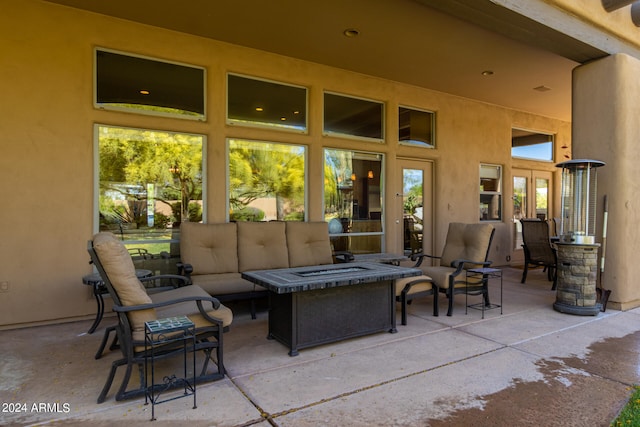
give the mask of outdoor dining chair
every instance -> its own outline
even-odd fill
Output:
[[[548,280],[553,281],[552,290],[556,290],[557,280],[557,257],[555,249],[551,245],[550,239],[549,222],[537,219],[521,219],[523,247],[525,260],[521,283],[525,283],[528,273],[529,266],[539,267],[542,266],[546,271]]]

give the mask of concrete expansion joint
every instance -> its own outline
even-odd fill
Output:
[[[428,373],[435,370],[486,355],[507,347],[506,345],[501,347],[445,363],[426,369],[414,372],[395,378],[385,381],[373,384],[326,398],[301,406],[272,414],[266,413],[256,405],[238,385],[233,383],[243,395],[258,409],[265,419],[273,426],[277,426],[277,422],[273,421],[277,418],[320,405],[329,402],[341,399],[366,391],[404,380],[409,378]]]

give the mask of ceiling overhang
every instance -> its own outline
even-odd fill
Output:
[[[331,0],[300,2],[296,0],[256,1],[155,0],[46,0],[51,2],[97,13],[274,53],[434,90],[531,113],[571,121],[571,74],[576,65],[607,55],[601,51],[488,0]],[[344,30],[355,28],[361,33],[356,37],[345,37]],[[491,77],[481,74],[488,70],[494,72]],[[551,89],[543,92],[533,88]],[[153,48],[147,53],[153,57]]]

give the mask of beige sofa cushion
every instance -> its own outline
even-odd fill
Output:
[[[258,291],[264,291],[265,289],[250,282],[242,278],[240,273],[224,273],[220,274],[195,275],[191,277],[193,285],[197,285],[213,296],[221,296],[230,294],[251,292],[255,290]]]
[[[238,232],[238,253],[239,263],[238,267],[240,272],[255,270],[283,268],[289,267],[287,246],[285,230],[286,226],[284,222],[237,222]]]
[[[180,225],[180,249],[182,262],[192,266],[194,275],[238,272],[238,257],[236,223],[225,223],[207,224],[187,222]]]
[[[93,246],[109,280],[117,294],[122,305],[127,306],[147,304],[152,302],[144,287],[136,276],[134,264],[128,251],[122,242],[109,232],[102,232],[95,235],[93,239]],[[144,322],[157,319],[156,312],[153,308],[129,313],[128,317],[134,331],[144,331]]]
[[[452,262],[457,259],[466,259],[481,262],[485,261],[491,238],[493,229],[492,224],[480,224],[450,223],[445,245],[440,264],[442,266],[450,267]]]
[[[333,262],[328,230],[328,224],[325,222],[292,222],[286,222],[286,236],[290,267],[295,267],[326,264],[332,264]]]

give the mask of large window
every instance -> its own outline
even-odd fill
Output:
[[[102,49],[95,49],[95,107],[100,108],[199,120],[205,120],[205,69],[203,68],[120,53]]]
[[[253,221],[284,220],[305,221],[306,187],[306,150],[305,146],[235,139],[228,139],[228,160],[229,216],[231,221]]]
[[[307,131],[307,88],[264,80],[229,74],[228,78],[227,115],[227,123],[233,125],[237,124],[253,126],[264,126],[284,130]]]
[[[163,259],[178,255],[177,244],[179,222],[187,221],[201,221],[203,214],[203,153],[205,149],[205,136],[198,135],[100,125],[96,125],[97,153],[97,199],[96,222],[100,231],[112,231],[121,238],[134,256],[142,260]]]
[[[383,126],[384,118],[384,104],[380,102],[330,93],[324,93],[324,133],[327,135],[334,135],[359,138],[372,140],[376,142],[382,142],[384,139],[384,130]]]
[[[335,149],[325,149],[324,182],[324,204],[325,220],[329,222],[329,229],[334,250],[348,250],[354,253],[376,253],[382,251],[383,234],[382,207],[383,159],[382,154],[369,153]]]
[[[553,162],[553,145],[554,135],[513,128],[512,131],[512,147],[511,151],[513,159],[514,158]]]
[[[502,167],[498,165],[480,164],[480,221],[500,221],[502,218]]]

